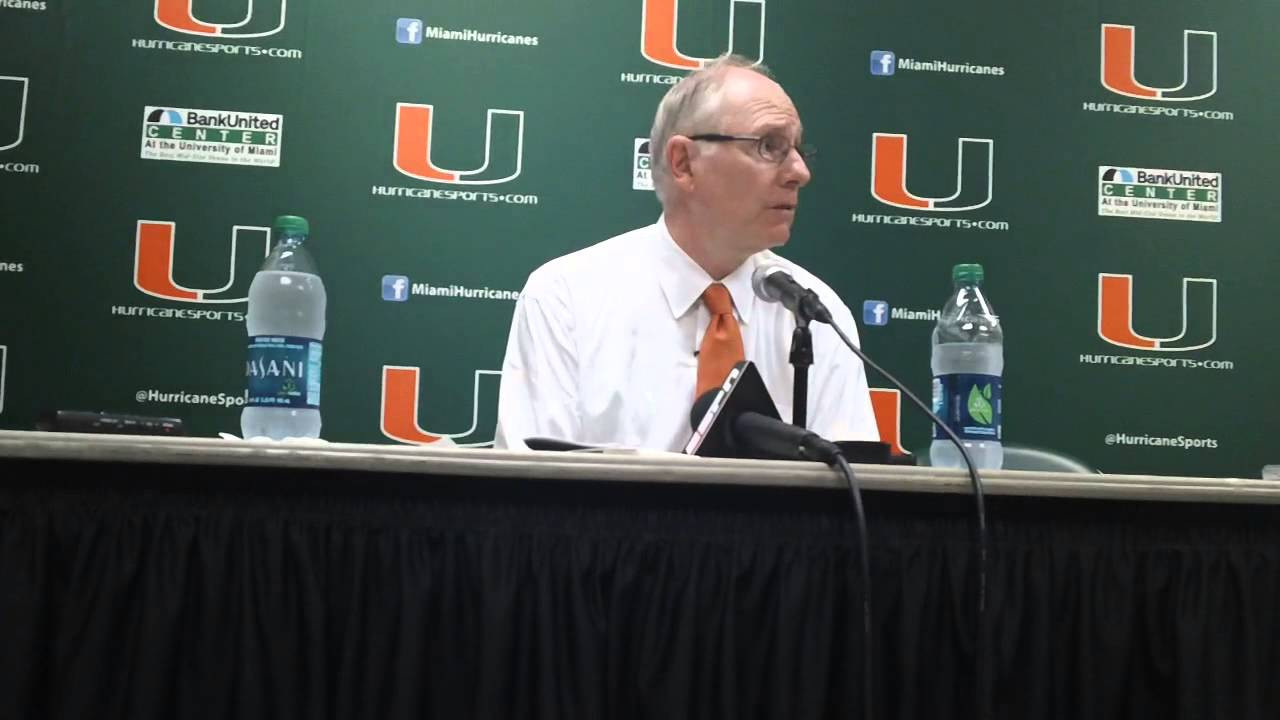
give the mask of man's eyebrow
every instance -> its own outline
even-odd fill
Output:
[[[793,127],[792,123],[784,121],[779,122],[769,122],[758,128],[759,133],[765,134],[777,131],[787,131]],[[797,137],[803,137],[804,129],[802,124],[798,123],[794,125]]]

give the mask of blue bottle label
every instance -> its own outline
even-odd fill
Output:
[[[270,335],[249,337],[246,382],[248,390],[247,406],[319,409],[320,399],[322,343],[310,338]]]
[[[1000,376],[981,374],[949,374],[933,376],[933,412],[962,440],[1002,441],[1002,380]],[[937,440],[948,438],[939,427],[933,426],[933,438]]]

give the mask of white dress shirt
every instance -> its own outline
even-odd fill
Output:
[[[654,223],[547,262],[531,274],[515,307],[502,370],[495,448],[527,449],[523,439],[537,435],[587,444],[681,451],[691,434],[690,415],[695,391],[698,349],[711,317],[700,296],[713,279],[673,241],[662,217]],[[781,262],[799,283],[816,291],[851,341],[861,346],[850,309],[826,284],[802,268],[770,251],[755,254],[721,282],[730,290],[742,334],[746,359],[755,363],[783,420],[792,421],[793,367],[788,361],[795,316],[782,305],[757,299],[751,287],[752,270],[761,262]],[[814,362],[810,369],[806,426],[829,440],[879,440],[863,364],[826,324],[812,322]]]

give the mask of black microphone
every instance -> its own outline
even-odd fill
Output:
[[[756,296],[767,302],[780,302],[792,312],[823,323],[834,324],[831,314],[815,292],[802,286],[778,263],[764,263],[755,269],[752,276],[752,286]]]
[[[732,418],[732,428],[735,436],[758,449],[783,458],[802,460],[816,460],[830,465],[835,463],[842,453],[838,446],[811,431],[756,412],[746,411]]]
[[[794,368],[793,408],[792,424],[803,428],[807,422],[807,412],[809,368],[814,362],[812,335],[809,328],[809,321],[816,320],[834,326],[832,315],[815,292],[802,286],[793,279],[782,264],[775,261],[763,263],[755,268],[752,277],[752,286],[756,296],[767,302],[780,302],[795,315],[796,325],[793,335],[789,360]]]

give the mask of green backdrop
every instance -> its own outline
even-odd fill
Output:
[[[865,349],[923,397],[928,396],[930,313],[944,302],[955,262],[980,262],[1006,330],[1005,437],[1008,442],[1058,448],[1109,472],[1257,476],[1263,463],[1279,461],[1275,358],[1279,356],[1275,226],[1280,214],[1269,179],[1276,171],[1280,7],[1256,0],[1230,4],[1148,0],[1038,3],[631,0],[600,2],[254,0],[128,0],[118,3],[0,0],[0,428],[31,429],[41,411],[60,408],[181,416],[195,434],[237,433],[243,390],[245,295],[275,214],[307,216],[329,297],[323,396],[324,438],[334,441],[490,443],[501,361],[515,296],[529,272],[543,261],[653,220],[659,211],[639,152],[659,97],[689,66],[729,48],[764,59],[794,99],[818,153],[786,255],[819,272],[854,309]],[[928,445],[928,423],[905,404],[900,431],[907,450]]]

